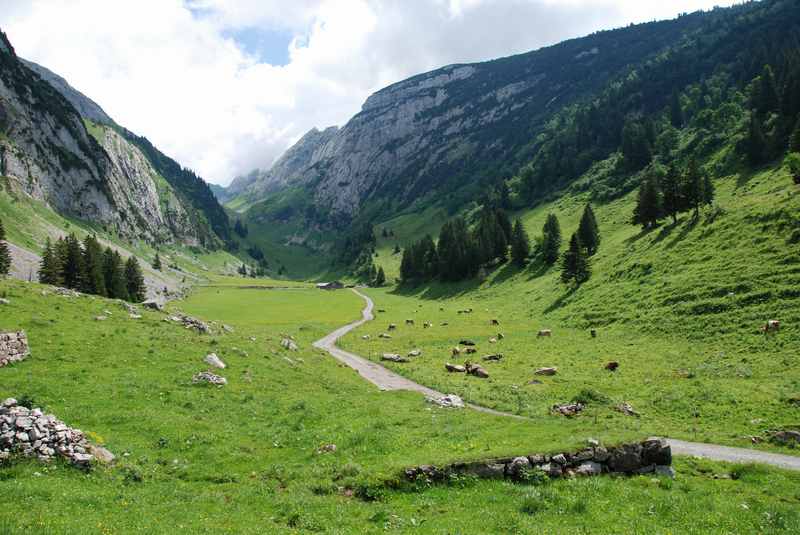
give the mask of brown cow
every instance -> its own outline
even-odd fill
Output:
[[[497,319],[493,319],[490,321],[490,325],[497,326],[501,325]]]
[[[549,329],[543,329],[538,331],[537,337],[551,337],[552,333],[553,332]]]
[[[406,319],[405,322],[406,325],[414,325],[414,320],[412,319]]]
[[[762,331],[766,334],[777,332],[780,330],[780,320],[768,320],[764,326],[762,327]]]
[[[451,353],[453,356],[457,356],[461,354],[462,350],[458,347],[453,347],[451,351]]]

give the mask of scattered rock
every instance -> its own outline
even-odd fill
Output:
[[[578,414],[584,409],[584,405],[580,403],[571,403],[567,404],[557,404],[552,407],[552,411],[555,413],[563,415],[563,416],[572,417]]]
[[[464,408],[465,405],[462,399],[458,396],[454,394],[450,394],[437,398],[439,397],[430,396],[426,398],[427,401],[442,407],[449,408]]]
[[[583,476],[593,476],[602,474],[603,470],[603,466],[599,463],[592,461],[585,461],[580,464],[575,470],[576,475]]]
[[[163,307],[161,303],[155,300],[151,299],[152,300],[147,300],[140,304],[143,306],[143,307],[158,311],[163,311]]]
[[[103,447],[95,445],[90,444],[87,449],[88,453],[94,457],[98,462],[105,464],[110,464],[115,460],[115,456],[110,451]]]
[[[234,328],[228,325],[224,324],[222,326],[223,330],[227,333],[232,333],[234,332]]]
[[[193,376],[192,381],[195,384],[206,383],[215,385],[222,386],[227,384],[227,379],[221,376],[219,376],[208,371],[204,371],[196,374]]]
[[[297,351],[300,349],[299,348],[295,342],[289,338],[283,338],[280,343],[281,347],[282,347],[287,350],[292,351]]]
[[[445,365],[445,369],[449,372],[454,373],[462,373],[466,372],[466,368],[464,366],[460,365],[455,365],[450,363],[446,363]]]
[[[489,343],[493,344],[496,343],[497,343],[498,340],[495,338],[493,337],[489,339]]]
[[[138,308],[125,301],[120,302],[121,309],[122,307],[127,313],[132,314],[137,314],[138,312]]]
[[[604,366],[604,370],[605,369],[609,371],[616,371],[619,366],[619,363],[615,361],[611,361]]]
[[[108,319],[108,316],[103,315],[99,315],[94,318],[96,322],[97,321],[104,321]]]
[[[557,374],[557,368],[553,367],[542,367],[544,368],[540,368],[534,372],[534,375],[545,376],[553,376]]]
[[[64,297],[80,297],[80,293],[72,289],[58,287],[54,291],[55,294]]]
[[[19,332],[0,333],[0,368],[13,363],[21,361],[28,357],[30,353],[27,337],[24,331],[17,331]]]
[[[525,472],[531,468],[531,462],[527,457],[521,456],[519,457],[515,457],[506,467],[506,475],[512,478],[512,479],[519,480]]]
[[[204,358],[204,362],[214,367],[221,369],[226,369],[226,364],[214,353],[210,353]]]
[[[133,313],[131,313],[130,315],[129,313],[129,318],[134,320],[138,320],[142,319],[142,315]]]
[[[398,354],[386,353],[381,356],[381,361],[387,361],[399,363],[405,363],[409,362],[407,358],[402,357]]]

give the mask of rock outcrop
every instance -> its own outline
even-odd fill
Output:
[[[24,331],[17,331],[19,332],[0,333],[0,367],[24,360],[28,356],[30,352],[26,335]]]

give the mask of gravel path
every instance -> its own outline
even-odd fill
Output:
[[[432,397],[443,397],[442,393],[419,384],[399,375],[376,363],[336,347],[338,339],[374,318],[373,312],[374,304],[371,299],[357,290],[351,290],[365,300],[366,305],[362,312],[362,319],[339,328],[313,344],[315,347],[326,351],[339,361],[354,369],[365,379],[375,385],[381,390],[407,390],[416,391]],[[682,441],[673,439],[667,439],[674,455],[693,456],[734,463],[753,463],[766,464],[785,469],[800,471],[800,457],[766,452],[756,450]],[[471,409],[495,415],[524,420],[530,419],[517,415],[497,411],[484,407],[468,404]]]

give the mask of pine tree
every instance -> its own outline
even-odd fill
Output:
[[[702,205],[706,204],[707,198],[704,189],[707,179],[704,175],[695,159],[691,159],[686,169],[685,184],[685,195],[688,205],[694,209],[695,213],[695,217],[699,217],[699,210]],[[712,185],[711,198],[709,202],[713,201],[713,187]]]
[[[160,256],[158,252],[156,252],[156,254],[152,264],[152,268],[155,270],[160,271],[162,270],[162,264]]]
[[[108,297],[110,297],[125,300],[129,300],[129,297],[125,277],[124,264],[121,255],[116,251],[112,251],[109,270],[110,274],[111,284],[107,288]]]
[[[757,93],[755,105],[758,112],[763,115],[775,111],[779,109],[780,102],[777,89],[777,86],[772,68],[767,64],[763,70],[762,74],[759,79],[756,92]]]
[[[702,203],[706,205],[712,205],[715,197],[715,188],[712,179],[706,172],[703,176],[702,191]]]
[[[561,245],[561,235],[560,226],[558,220],[554,214],[549,214],[543,227],[542,246],[542,253],[544,261],[548,264],[552,265],[559,259],[559,252]]]
[[[530,252],[530,243],[529,238],[519,218],[515,223],[513,228],[511,242],[511,256],[514,263],[521,267],[527,263]]]
[[[63,270],[62,275],[65,288],[80,290],[84,287],[85,273],[85,268],[83,258],[83,254],[80,242],[74,234],[69,234],[64,241],[66,248],[66,255],[63,264]]]
[[[674,165],[670,165],[666,173],[661,182],[661,190],[663,194],[663,211],[665,215],[670,216],[673,220],[673,224],[677,224],[677,214],[685,209],[685,204],[682,191],[681,177]]]
[[[375,279],[374,285],[377,287],[383,287],[386,282],[386,278],[385,273],[383,269],[383,267],[379,267]]]
[[[130,256],[125,263],[125,280],[128,298],[133,302],[139,303],[145,300],[146,296],[146,288],[144,278],[138,261],[134,256]]]
[[[590,276],[590,267],[588,258],[585,249],[576,231],[571,237],[568,250],[563,254],[561,279],[565,283],[575,281],[578,285],[588,280]]]
[[[393,252],[393,254],[399,254],[401,251],[399,244],[395,244]]]
[[[11,258],[9,248],[5,240],[6,240],[5,230],[1,219],[0,222],[0,277],[5,277],[10,273],[11,263]]]
[[[634,212],[633,223],[642,225],[644,229],[648,229],[652,228],[656,225],[662,214],[662,208],[661,193],[655,180],[651,177],[647,177],[643,181],[640,187],[637,203]]]
[[[746,140],[746,151],[750,164],[756,166],[762,164],[766,158],[766,154],[767,142],[760,119],[755,113],[751,113],[748,129],[748,136]]]
[[[83,261],[85,273],[82,289],[84,293],[99,295],[103,296],[107,295],[103,271],[103,250],[95,235],[89,235],[84,239],[83,250]]]
[[[55,249],[49,237],[47,237],[40,264],[39,277],[39,281],[43,284],[47,284],[55,286],[62,286],[61,276],[62,268]]]
[[[597,252],[600,241],[599,230],[594,213],[590,204],[587,203],[581,218],[578,230],[578,236],[581,242],[586,249],[588,255],[591,256]]]

